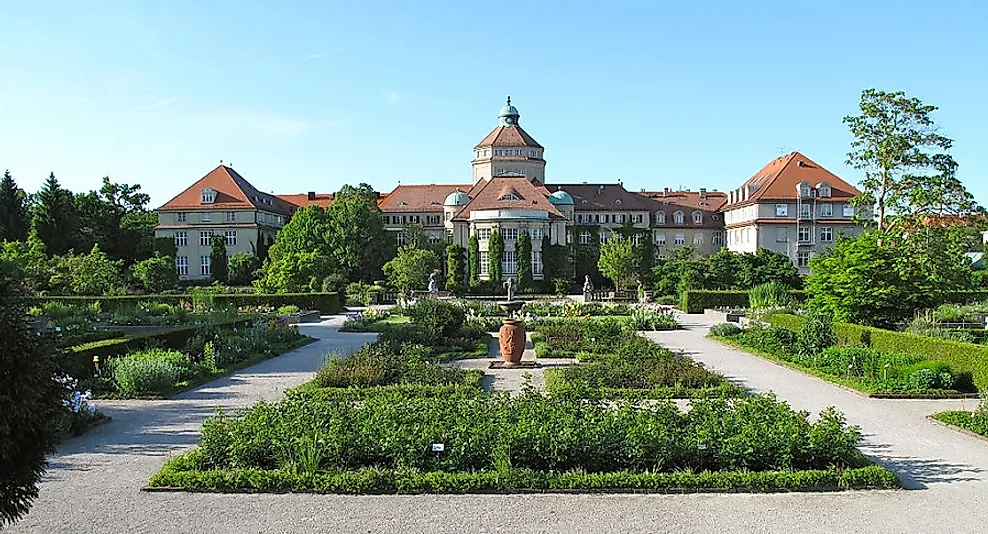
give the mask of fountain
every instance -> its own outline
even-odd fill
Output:
[[[526,345],[526,330],[524,324],[514,316],[521,308],[525,302],[514,299],[515,284],[514,279],[509,277],[503,284],[507,291],[507,300],[496,303],[507,315],[499,331],[499,345],[504,367],[514,367],[520,364]]]

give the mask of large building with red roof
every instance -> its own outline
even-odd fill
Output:
[[[798,152],[775,159],[737,189],[729,192],[679,190],[629,191],[620,183],[557,183],[546,178],[545,148],[520,126],[520,114],[509,98],[498,114],[498,125],[474,147],[471,183],[453,184],[400,185],[377,200],[385,226],[402,245],[407,224],[421,225],[431,240],[466,246],[474,235],[480,243],[481,277],[486,279],[493,261],[500,261],[504,277],[517,274],[516,241],[524,231],[532,238],[532,261],[534,277],[542,278],[542,238],[554,245],[592,246],[625,233],[637,243],[652,242],[660,258],[673,249],[688,246],[704,256],[723,248],[751,252],[764,247],[787,254],[804,272],[809,258],[831,244],[839,233],[859,233],[849,201],[859,191]],[[260,192],[230,167],[222,164],[159,209],[158,237],[174,237],[178,250],[176,264],[182,279],[209,277],[209,241],[213,234],[224,235],[230,253],[256,250],[258,244],[267,244],[296,209],[312,205],[327,207],[332,201],[332,194],[271,195]],[[505,243],[501,259],[488,257],[489,237],[497,231]]]

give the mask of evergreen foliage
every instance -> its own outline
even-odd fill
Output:
[[[52,171],[37,196],[37,202],[34,207],[33,220],[33,228],[51,254],[63,255],[74,247],[74,231],[77,227],[76,221],[74,199],[71,192],[61,187]]]
[[[153,257],[139,262],[132,266],[131,271],[134,278],[139,281],[144,290],[152,294],[175,288],[178,284],[178,277],[173,257],[157,255]]]
[[[480,262],[479,241],[476,235],[471,235],[468,242],[468,247],[469,279],[469,283],[471,287],[475,286],[480,283]]]
[[[498,230],[494,230],[491,234],[488,243],[489,279],[498,285],[502,279],[502,262],[504,250],[503,238]]]
[[[447,245],[446,249],[447,277],[445,286],[447,290],[454,292],[461,292],[466,282],[466,268],[463,248],[451,243]]]
[[[526,292],[530,292],[534,290],[534,283],[532,265],[532,245],[530,236],[527,231],[522,231],[519,235],[515,247],[517,264],[518,286],[519,291]]]
[[[211,276],[214,281],[226,283],[228,278],[228,257],[224,237],[220,235],[213,235],[211,241],[210,262]]]
[[[23,190],[18,188],[8,169],[4,174],[0,186],[0,244],[4,241],[22,241],[27,240],[29,229],[26,196]]]

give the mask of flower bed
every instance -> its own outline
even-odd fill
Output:
[[[531,335],[536,357],[543,358],[570,358],[588,354],[602,354],[614,350],[627,335],[635,335],[633,330],[628,326],[628,321],[609,317],[592,319],[582,318],[571,318],[537,322]]]
[[[960,411],[946,411],[933,414],[931,417],[936,420],[951,426],[957,427],[972,433],[988,438],[988,414],[976,412]]]
[[[529,391],[519,396],[483,395],[468,399],[391,395],[331,401],[295,394],[276,404],[262,402],[233,416],[219,415],[204,422],[200,448],[171,460],[150,481],[150,486],[203,490],[316,491],[342,493],[438,492],[457,493],[572,490],[577,491],[647,490],[651,491],[718,490],[771,491],[898,487],[895,474],[867,462],[856,449],[861,433],[834,410],[824,411],[816,421],[767,395],[724,400],[696,400],[689,411],[680,411],[672,401],[658,401],[646,407],[634,402],[598,403],[545,397]]]

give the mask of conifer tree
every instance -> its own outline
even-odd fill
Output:
[[[29,224],[25,194],[17,186],[8,169],[0,182],[0,241],[24,241],[28,238]]]
[[[75,221],[74,198],[71,192],[62,188],[52,172],[37,195],[37,203],[34,208],[33,219],[33,228],[39,237],[45,244],[49,253],[56,255],[63,255],[74,247]]]

